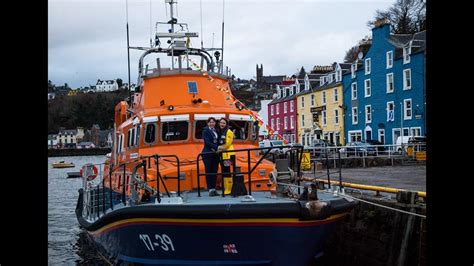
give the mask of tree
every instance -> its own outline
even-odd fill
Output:
[[[392,27],[391,29],[393,34],[412,34],[421,31],[426,30],[426,0],[397,0],[389,9],[385,11],[377,10],[374,20],[367,23],[368,27],[373,28],[377,20],[387,19],[391,23]]]
[[[49,81],[48,79],[48,92],[54,92],[55,88],[55,86],[50,79]]]
[[[122,88],[123,83],[122,79],[118,78],[117,77],[116,81],[118,85],[119,88]]]
[[[370,37],[366,36],[364,37],[366,38],[361,39],[358,44],[350,48],[346,53],[344,58],[344,62],[347,63],[351,63],[355,61],[358,57],[358,55],[361,51],[364,55],[368,50],[370,48],[372,39]]]

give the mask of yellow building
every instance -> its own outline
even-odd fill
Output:
[[[332,71],[320,76],[319,85],[308,91],[304,91],[297,96],[298,125],[300,125],[298,133],[300,144],[310,146],[318,139],[325,139],[334,144],[339,145],[345,145],[344,130],[343,92],[342,83],[342,73],[346,71],[350,71],[350,64],[339,64],[335,63],[332,67]]]

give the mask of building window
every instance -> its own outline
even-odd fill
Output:
[[[365,73],[366,75],[371,73],[371,59],[369,58],[365,60]]]
[[[337,126],[339,123],[339,111],[340,110],[336,109],[334,111],[334,122]]]
[[[370,79],[366,79],[364,83],[365,90],[363,91],[365,91],[365,95],[363,96],[367,97],[370,97],[371,95],[371,81]]]
[[[301,99],[301,108],[304,108],[304,96],[302,96]]]
[[[305,127],[304,114],[302,114],[301,119],[301,123],[302,127]]]
[[[294,106],[293,101],[290,101],[290,112],[293,112],[294,110]]]
[[[409,128],[403,128],[403,136],[409,136],[409,132],[410,134],[409,129]]]
[[[313,107],[315,104],[315,96],[313,93],[311,96],[311,106]]]
[[[279,112],[279,103],[277,103],[276,106],[276,113],[278,116]]]
[[[357,63],[358,62],[354,63],[351,65],[351,77],[354,78],[356,77]]]
[[[348,138],[350,141],[351,142],[361,141],[362,139],[362,131],[360,130],[356,130],[358,131],[349,131],[348,134]]]
[[[371,123],[371,115],[372,111],[371,109],[371,105],[366,105],[365,108],[365,117],[366,123]]]
[[[326,103],[326,91],[323,91],[322,94],[322,104],[325,105]]]
[[[284,102],[283,105],[284,105],[284,109],[283,111],[286,115],[287,111],[287,102]]]
[[[384,129],[378,129],[378,138],[379,142],[382,142],[380,143],[385,144],[385,133]]]
[[[334,102],[337,102],[338,100],[338,89],[336,88],[332,91],[334,91],[333,96],[334,94],[333,99],[334,97]]]
[[[404,118],[405,120],[409,120],[412,119],[412,100],[410,99],[405,99],[404,102]]]
[[[355,82],[351,84],[351,93],[352,91],[351,96],[352,96],[351,98],[352,100],[356,100],[357,98],[357,85]]]
[[[410,42],[407,46],[403,48],[403,64],[411,63],[410,62],[411,46],[412,42],[410,40]]]
[[[281,119],[277,118],[276,123],[277,130],[280,130],[280,120]]]
[[[387,102],[387,122],[390,121],[394,121],[394,103],[392,100],[391,102]]]
[[[290,128],[293,129],[294,129],[294,116],[290,116]]]
[[[340,146],[341,144],[340,137],[340,133],[338,132],[336,133],[335,134],[335,142],[336,146]]]
[[[394,90],[394,84],[393,73],[390,73],[386,75],[386,92],[388,93],[392,93]]]
[[[288,124],[287,121],[288,123],[287,118],[285,115],[284,120],[284,129],[288,129]]]
[[[388,51],[386,54],[386,68],[388,69],[393,67],[393,53],[392,51]]]
[[[342,77],[342,70],[338,70],[336,73],[336,82],[337,82],[341,81]]]
[[[358,122],[358,112],[357,107],[353,107],[352,110],[352,124],[357,124]]]
[[[411,129],[410,127],[411,135],[412,136],[421,136],[421,128],[419,127],[412,127]]]
[[[324,127],[327,123],[325,122],[327,122],[326,117],[326,111],[322,111],[321,114],[322,112],[322,119],[323,119],[322,124]]]
[[[406,90],[411,89],[411,69],[405,69],[403,72],[403,78],[404,82],[403,89]]]
[[[274,115],[274,105],[271,105],[270,111],[271,109],[271,115]]]

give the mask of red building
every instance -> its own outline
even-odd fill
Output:
[[[298,127],[296,94],[299,93],[300,89],[299,83],[294,79],[290,80],[284,80],[281,85],[277,85],[277,96],[268,105],[268,124],[275,130],[275,134],[279,134],[290,143],[298,143]]]

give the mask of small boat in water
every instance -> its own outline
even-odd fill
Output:
[[[122,101],[116,105],[112,153],[106,159],[104,164],[96,165],[89,164],[82,167],[83,186],[80,190],[76,208],[78,222],[103,256],[115,264],[194,265],[308,265],[316,257],[322,255],[324,242],[329,238],[334,228],[354,207],[357,203],[338,194],[319,189],[316,183],[303,184],[300,168],[303,149],[302,145],[259,147],[258,141],[259,124],[252,119],[252,112],[233,99],[229,84],[230,77],[223,74],[223,66],[217,50],[212,57],[205,48],[190,48],[188,38],[197,37],[197,33],[174,32],[174,27],[187,28],[187,23],[178,23],[172,12],[176,0],[166,0],[170,5],[171,20],[167,24],[171,24],[169,31],[156,34],[157,39],[171,38],[167,47],[158,47],[145,48],[139,62],[138,89],[127,102]],[[236,160],[232,174],[232,184],[240,194],[226,196],[222,187],[221,196],[213,197],[203,191],[206,187],[202,149],[203,145],[202,129],[209,117],[219,118],[225,117],[235,132],[233,144]],[[153,54],[164,54],[171,57],[171,68],[162,68],[160,58],[156,58],[157,68],[144,67],[144,57]],[[274,149],[285,149],[289,159],[280,159],[272,162],[264,158]],[[200,67],[187,60],[197,56]]]
[[[52,167],[55,168],[68,168],[75,167],[74,163],[70,162],[66,162],[63,160],[59,161],[57,161],[52,163]]]
[[[80,172],[67,172],[67,178],[77,178],[81,177],[81,176]]]

